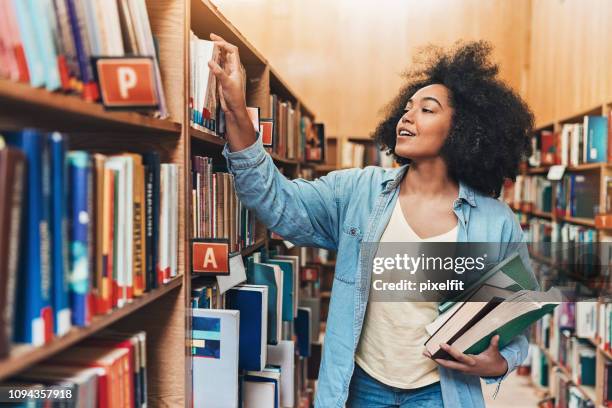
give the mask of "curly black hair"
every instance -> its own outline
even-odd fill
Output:
[[[385,109],[385,119],[379,123],[372,136],[383,151],[393,155],[399,164],[409,164],[411,160],[396,155],[394,151],[396,143],[396,126],[403,114],[407,102],[416,91],[427,85],[442,84],[450,91],[450,104],[454,109],[450,131],[440,153],[448,168],[449,174],[454,180],[463,182],[486,195],[498,197],[505,178],[514,180],[519,170],[520,161],[531,154],[531,138],[535,117],[523,99],[498,77],[498,66],[489,60],[492,47],[487,41],[473,42],[459,43],[447,50],[431,46],[420,51],[415,59],[416,67],[404,73],[406,81],[399,93]]]

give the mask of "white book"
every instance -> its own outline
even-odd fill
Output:
[[[126,250],[132,245],[127,245],[130,241],[127,235],[127,224],[126,220],[127,214],[127,181],[126,177],[127,169],[127,163],[122,156],[110,156],[105,163],[105,169],[110,169],[116,174],[115,201],[117,205],[114,210],[116,214],[115,218],[116,222],[114,236],[114,247],[113,252],[116,256],[117,261],[114,266],[116,273],[112,280],[116,280],[120,295],[117,300],[117,307],[123,307],[127,300],[127,276],[128,270]]]
[[[237,285],[246,281],[247,280],[246,271],[244,265],[242,256],[238,253],[230,258],[229,264],[230,274],[227,276],[217,276],[217,282],[219,287],[219,291],[222,295],[228,290]]]
[[[126,215],[125,224],[126,242],[127,246],[125,250],[126,274],[126,281],[125,294],[127,301],[132,301],[133,297],[134,277],[133,259],[134,255],[134,248],[132,244],[134,239],[134,164],[134,160],[131,156],[127,155],[122,157],[126,164]]]
[[[295,405],[294,386],[294,377],[295,365],[294,367],[295,346],[293,341],[283,340],[277,345],[268,345],[267,354],[268,352],[268,364],[279,366],[281,367],[280,382],[280,405],[284,408],[291,408]]]
[[[171,276],[174,277],[178,275],[178,219],[179,215],[178,202],[179,192],[178,185],[179,181],[178,168],[177,164],[171,164],[171,175],[172,183],[171,188],[172,192],[171,199],[172,199],[171,212],[172,227],[171,232],[171,251],[170,255],[171,263]]]
[[[160,167],[160,204],[159,208],[160,214],[159,241],[158,270],[163,274],[163,283],[167,282],[167,276],[169,276],[170,267],[169,248],[169,221],[170,223],[169,216],[170,193],[169,184],[169,165],[164,163]]]
[[[570,137],[571,131],[573,126],[569,124],[564,124],[562,128],[561,137],[561,164],[565,166],[569,166],[569,157]]]
[[[239,311],[233,310],[199,309],[191,309],[192,315],[192,326],[194,330],[192,334],[193,393],[193,408],[238,408],[238,395],[239,391],[238,374],[239,338]],[[206,344],[207,339],[211,341],[212,347]],[[203,327],[209,330],[198,330]]]
[[[276,392],[276,387],[274,383],[270,382],[262,382],[244,381],[243,388],[244,395],[243,406],[245,408],[275,408]]]
[[[580,146],[582,137],[582,133],[580,124],[574,124],[572,128],[571,137],[571,145],[570,164],[573,166],[578,166],[579,164],[580,150]]]
[[[96,7],[102,23],[104,39],[103,55],[108,56],[123,56],[125,53],[123,43],[119,14],[118,6],[116,1],[100,0],[92,0]]]

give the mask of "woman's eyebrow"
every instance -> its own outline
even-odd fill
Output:
[[[435,98],[430,96],[425,96],[427,97],[423,97],[422,100],[430,100],[436,103],[440,106],[441,109],[443,109],[443,108],[440,102]]]

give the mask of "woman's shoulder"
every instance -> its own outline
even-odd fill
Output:
[[[369,166],[362,168],[351,168],[336,170],[328,173],[328,176],[336,178],[345,187],[353,189],[371,189],[376,186],[382,185],[387,181],[394,180],[397,176],[401,169],[402,168],[385,168],[377,166]]]

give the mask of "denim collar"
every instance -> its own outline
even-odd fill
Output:
[[[383,179],[381,183],[383,186],[383,193],[388,193],[397,187],[408,169],[410,165],[403,165],[401,167],[385,171]],[[462,201],[467,202],[470,206],[475,207],[477,206],[475,198],[476,194],[474,190],[466,184],[460,181],[459,184],[459,192],[458,199]]]

